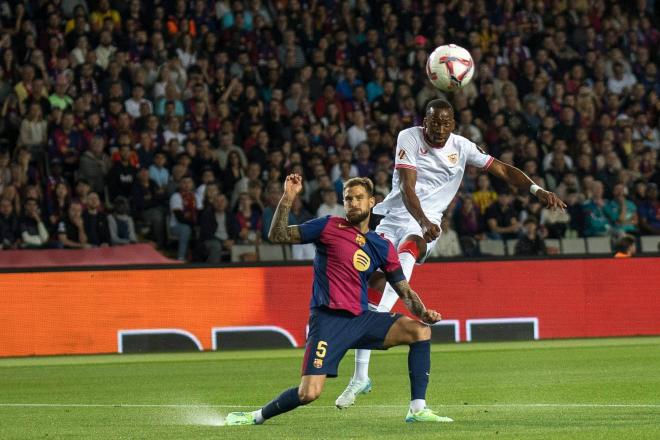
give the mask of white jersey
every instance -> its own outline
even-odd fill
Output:
[[[443,148],[434,148],[427,143],[423,136],[423,130],[422,126],[415,126],[401,131],[398,136],[395,159],[395,169],[405,168],[417,170],[417,177],[415,190],[425,214],[432,222],[439,225],[444,212],[453,199],[459,188],[467,165],[472,165],[486,170],[493,161],[493,157],[481,151],[474,143],[463,137],[452,133]],[[392,190],[382,202],[375,206],[374,213],[388,217],[394,217],[399,219],[412,218],[404,204],[399,186],[399,173],[395,171],[392,182]]]

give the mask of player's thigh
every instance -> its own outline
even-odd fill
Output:
[[[298,395],[301,401],[305,403],[308,403],[317,399],[321,394],[323,390],[325,382],[327,375],[306,375],[301,378],[301,382],[298,389]]]
[[[310,316],[308,336],[302,369],[302,376],[314,375],[336,377],[338,370],[338,365],[352,344],[354,336],[351,330],[351,318],[327,311],[319,310]]]
[[[386,336],[383,344],[385,348],[401,345],[408,345],[416,342],[430,339],[431,335],[431,331],[429,326],[420,322],[404,316],[397,320],[390,328]]]

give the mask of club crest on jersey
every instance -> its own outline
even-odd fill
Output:
[[[449,161],[454,165],[458,162],[458,154],[456,153],[452,153],[447,156]]]
[[[315,358],[313,362],[313,366],[318,369],[322,368],[323,364],[323,359],[317,358]]]
[[[358,271],[363,272],[369,269],[370,265],[370,258],[362,249],[358,249],[353,256],[353,265]]]
[[[366,240],[364,236],[361,234],[357,234],[355,240],[357,244],[361,247],[362,247],[366,244]]]

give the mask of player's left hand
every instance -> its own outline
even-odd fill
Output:
[[[427,309],[420,317],[423,322],[431,325],[441,321],[442,317],[441,316],[437,311],[433,310]]]
[[[536,196],[542,204],[543,206],[552,210],[557,209],[563,210],[568,206],[554,193],[540,189],[536,192]]]

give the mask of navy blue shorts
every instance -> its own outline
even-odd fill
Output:
[[[368,311],[356,316],[344,311],[333,310],[325,307],[312,308],[309,320],[309,329],[302,369],[302,375],[326,375],[330,377],[336,377],[340,361],[350,348],[385,350],[383,346],[384,340],[391,326],[403,315],[395,313],[388,313]]]

